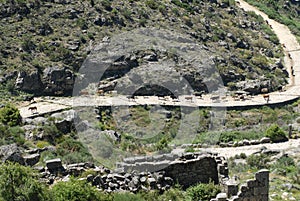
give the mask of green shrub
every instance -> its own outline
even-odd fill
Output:
[[[57,158],[57,156],[54,152],[47,150],[48,151],[43,151],[40,156],[40,161],[43,165],[45,162],[45,161]]]
[[[283,142],[288,140],[287,136],[286,138],[286,133],[276,124],[274,124],[270,126],[266,131],[265,136],[270,138],[272,142]]]
[[[158,3],[154,0],[147,0],[146,3],[146,5],[150,7],[150,8],[155,10],[158,9]]]
[[[246,159],[247,157],[245,153],[241,153],[240,156],[241,159]]]
[[[50,143],[46,141],[37,141],[36,143],[36,147],[39,148],[43,148],[51,145],[50,144]]]
[[[74,180],[76,179],[71,178],[70,181],[66,182],[60,182],[54,185],[51,191],[52,200],[55,201],[107,201],[112,200],[108,194],[102,193],[100,192],[94,187],[84,181]]]
[[[170,201],[168,200],[177,201],[181,201],[186,199],[186,197],[183,190],[182,189],[181,190],[179,186],[175,185],[176,186],[170,189],[171,190],[165,191],[162,195],[161,194],[157,200],[163,200]]]
[[[241,135],[240,132],[236,131],[237,132],[222,132],[220,136],[220,142],[224,142],[226,143],[231,141],[235,141],[237,140],[239,135]]]
[[[54,124],[55,123],[51,123],[51,124],[43,126],[42,128],[43,130],[43,138],[53,145],[57,143],[56,142],[61,135],[61,133]]]
[[[75,140],[71,138],[67,138],[59,144],[57,145],[57,149],[56,153],[60,156],[61,156],[63,161],[68,164],[73,163],[84,162],[93,161],[93,159],[87,148],[80,142]]]
[[[3,108],[0,109],[0,122],[1,122],[5,125],[12,126],[16,126],[21,124],[21,120],[22,120],[19,110],[14,106],[10,104],[6,104]]]
[[[292,174],[291,176],[293,183],[300,185],[300,168],[298,165],[295,169],[295,170]]]
[[[140,26],[144,27],[146,25],[147,21],[148,20],[144,18],[140,18],[142,19],[139,19],[139,22]]]
[[[24,130],[19,126],[15,126],[11,127],[3,125],[0,124],[0,138],[2,138],[0,144],[1,145],[16,143],[19,145],[23,145],[25,143],[24,134]]]
[[[260,169],[267,168],[269,167],[268,162],[270,162],[270,158],[266,155],[265,154],[261,154],[255,155],[253,154],[249,156],[248,157],[246,160],[248,165],[253,168]]]
[[[285,157],[282,157],[276,161],[275,166],[277,165],[283,167],[291,166],[295,166],[295,163],[293,158],[287,156],[283,156]]]
[[[9,201],[15,201],[19,200],[26,201],[34,201],[32,200],[41,201],[47,200],[47,191],[44,185],[40,182],[38,180],[36,175],[31,168],[22,166],[18,164],[10,163],[5,163],[0,166],[0,200]]]
[[[171,0],[171,4],[172,3],[179,7],[183,8],[188,11],[191,12],[192,12],[193,9],[192,6],[187,3],[183,3],[182,1],[178,0]]]
[[[228,82],[227,85],[230,91],[238,90],[237,89],[236,83],[232,82]]]
[[[6,82],[5,89],[12,94],[14,94],[15,90],[15,84],[14,80],[9,80]]]
[[[123,16],[128,19],[132,19],[131,18],[132,13],[131,10],[128,9],[124,9],[122,12]]]
[[[273,164],[272,164],[271,168],[275,169],[280,175],[286,175],[287,173],[291,173],[296,172],[296,168],[294,159],[288,156],[284,156],[280,158]]]
[[[25,38],[21,45],[22,49],[25,51],[30,53],[30,52],[36,48],[36,47],[33,41],[28,37],[29,38]]]
[[[196,150],[191,146],[190,146],[186,148],[185,151],[186,152],[196,152]]]
[[[190,187],[186,190],[187,196],[188,196],[190,200],[194,201],[195,200],[199,200],[208,201],[213,198],[216,197],[217,194],[221,192],[220,187],[221,186],[216,185],[215,186],[213,182],[211,182],[207,184],[203,183],[201,183],[197,185]]]
[[[115,193],[114,196],[113,200],[116,201],[145,201],[145,200],[142,196],[141,194],[134,194],[129,192],[125,192],[123,193]]]
[[[167,148],[168,147],[168,143],[169,143],[167,138],[165,137],[164,137],[156,143],[156,146],[157,150],[163,150]]]
[[[158,9],[161,13],[165,15],[166,14],[167,14],[166,6],[164,5],[159,5]]]
[[[25,143],[24,135],[24,131],[21,127],[17,126],[13,126],[15,127],[9,127],[8,130],[8,136],[11,136],[12,137],[12,141],[18,144],[19,145],[21,145]]]

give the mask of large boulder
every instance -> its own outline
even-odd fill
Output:
[[[22,71],[20,73],[19,71],[17,78],[15,82],[15,85],[16,89],[19,89],[24,91],[36,93],[40,92],[41,89],[43,89],[43,84],[41,81],[39,73],[36,71],[29,73]]]
[[[78,114],[73,110],[70,110],[59,113],[56,113],[50,116],[55,118],[55,120],[54,122],[58,130],[65,134],[68,133],[69,133],[74,130],[75,130],[75,126],[79,121],[80,120]]]
[[[2,161],[2,162],[9,161],[18,163],[22,165],[24,165],[24,158],[22,156],[22,152],[20,148],[14,143],[15,144],[5,145],[1,146],[0,149],[0,157]]]
[[[69,94],[72,92],[74,83],[75,77],[74,73],[69,69],[65,68],[53,67],[47,67],[43,72],[42,76],[38,71],[34,71],[29,73],[24,71],[20,71],[15,82],[15,87],[20,90],[26,91],[32,93],[39,94],[60,95]]]
[[[43,81],[44,87],[44,93],[48,94],[61,95],[72,92],[75,78],[75,76],[71,70],[66,68],[51,67],[47,67],[43,72],[42,83]]]
[[[236,86],[238,90],[242,90],[250,93],[256,95],[254,94],[259,94],[261,93],[261,89],[266,88],[271,88],[269,80],[264,80],[263,78],[259,80],[249,80],[237,82]]]
[[[36,153],[37,154],[33,154],[25,156],[24,155],[24,159],[25,165],[30,166],[32,166],[38,163],[40,158],[40,154]]]
[[[47,160],[46,162],[46,166],[50,173],[54,173],[61,172],[65,170],[62,164],[62,162],[60,158],[55,158],[57,159]]]

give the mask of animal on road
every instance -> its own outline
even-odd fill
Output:
[[[32,114],[36,114],[37,112],[37,107],[36,106],[32,106],[27,109],[30,110]]]

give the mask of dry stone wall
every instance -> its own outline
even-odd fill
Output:
[[[124,162],[117,164],[118,171],[122,171],[129,172],[136,171],[141,172],[145,171],[152,172],[161,171],[165,172],[166,176],[171,178],[177,182],[185,188],[196,184],[200,182],[207,183],[211,180],[216,184],[221,183],[224,179],[228,177],[228,169],[226,159],[215,154],[209,153],[186,153],[181,155],[171,154],[166,154],[154,156],[137,157],[129,158],[124,159]]]
[[[156,190],[163,192],[171,188],[174,184],[178,183],[185,188],[201,182],[206,183],[211,180],[220,184],[223,188],[223,192],[217,195],[218,196],[210,201],[267,201],[269,193],[269,170],[261,170],[255,174],[255,179],[247,180],[246,184],[241,185],[239,190],[239,185],[236,179],[228,177],[228,172],[227,163],[224,158],[212,153],[186,153],[181,156],[169,154],[165,155],[129,158],[125,159],[126,162],[130,163],[133,169],[130,169],[130,172],[124,172],[123,166],[127,168],[129,164],[121,163],[117,165],[120,167],[113,171],[101,166],[95,166],[91,163],[82,163],[66,165],[62,164],[60,159],[55,159],[46,161],[46,167],[41,167],[37,169],[41,175],[41,180],[51,185],[55,181],[64,180],[68,179],[70,175],[77,176],[81,175],[85,171],[91,170],[97,174],[89,174],[84,178],[94,186],[106,192],[121,191],[129,191],[135,193],[141,190],[147,191]],[[144,170],[138,171],[134,168],[143,166],[135,166],[139,163],[147,163],[143,160],[148,160],[149,163],[157,164],[158,168],[162,164],[158,159],[164,159],[163,163],[170,162],[167,166],[162,167],[162,169],[151,172]],[[178,157],[172,161],[173,157]]]

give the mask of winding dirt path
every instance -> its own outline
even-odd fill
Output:
[[[236,100],[232,97],[225,94],[226,93],[220,95],[220,99],[217,101],[211,99],[212,95],[211,94],[205,95],[201,99],[194,96],[182,96],[177,100],[175,101],[168,97],[161,99],[155,96],[147,97],[139,97],[134,100],[127,99],[125,96],[86,96],[66,98],[49,98],[41,100],[29,106],[36,106],[38,110],[38,114],[32,114],[30,110],[28,110],[29,105],[20,107],[20,111],[23,118],[32,117],[57,111],[72,107],[81,106],[109,106],[132,105],[160,105],[181,106],[204,107],[211,107],[215,108],[220,107],[224,108],[229,107],[262,106],[261,105],[284,103],[300,97],[300,46],[295,37],[286,26],[279,23],[271,19],[265,14],[242,0],[236,0],[238,6],[239,6],[246,11],[253,11],[264,18],[272,28],[278,37],[280,42],[283,46],[285,51],[285,57],[284,59],[286,68],[289,73],[289,83],[284,92],[274,92],[269,94],[270,98],[267,102],[262,95],[247,97],[242,100]]]
[[[202,150],[214,152],[218,153],[227,158],[232,157],[236,155],[241,155],[239,154],[244,153],[248,156],[254,153],[259,152],[260,152],[263,147],[267,148],[267,150],[274,150],[278,151],[283,152],[283,151],[290,156],[296,157],[300,157],[300,139],[290,139],[289,141],[281,143],[272,143],[256,145],[243,146],[239,147],[229,147],[221,148],[201,149],[201,148],[197,151],[202,151]]]
[[[300,139],[290,139],[289,141],[281,143],[271,143],[255,145],[242,146],[238,147],[226,147],[222,148],[220,147],[200,148],[195,148],[195,151],[204,152],[208,152],[217,153],[226,158],[234,157],[236,155],[241,155],[239,154],[244,153],[248,156],[255,153],[260,152],[261,150],[266,148],[268,150],[283,152],[293,157],[299,157],[300,155]],[[172,151],[172,153],[180,154],[185,152],[185,149],[181,148],[177,148]]]
[[[300,84],[300,77],[299,73],[300,69],[300,46],[296,38],[291,32],[288,27],[275,21],[275,20],[271,19],[264,13],[257,8],[252,6],[244,1],[245,0],[236,0],[238,6],[244,10],[247,11],[252,11],[261,16],[262,16],[265,21],[267,21],[277,36],[280,42],[283,46],[285,53],[285,57],[284,59],[285,65],[288,70],[290,79],[289,80],[289,85],[292,86],[299,86]],[[293,68],[295,72],[295,76],[292,75],[292,68]]]

